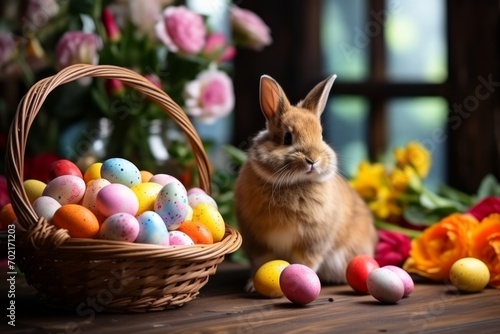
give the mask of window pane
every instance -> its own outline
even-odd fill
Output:
[[[366,0],[353,0],[349,1],[341,0],[324,0],[321,21],[321,41],[325,67],[325,72],[328,74],[336,73],[341,81],[360,81],[366,79],[368,75],[368,63],[369,39],[364,31],[366,24]]]
[[[386,0],[386,8],[387,14],[385,34],[387,55],[387,75],[390,80],[436,83],[441,83],[447,79],[446,42],[445,0],[394,1]]]
[[[357,96],[334,96],[327,106],[324,115],[324,125],[325,139],[332,147],[338,155],[340,172],[345,176],[351,176],[355,174],[358,165],[360,161],[367,158],[367,125],[368,103],[365,98]]]
[[[388,104],[389,146],[391,151],[396,147],[400,147],[405,145],[410,141],[418,141],[424,145],[431,153],[432,157],[432,167],[425,183],[430,187],[434,187],[445,181],[446,147],[446,125],[448,109],[448,105],[446,100],[442,98],[428,97],[420,98],[408,98],[394,99],[390,100]]]

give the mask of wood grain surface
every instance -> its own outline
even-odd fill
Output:
[[[4,316],[0,327],[3,333],[472,333],[500,333],[500,291],[489,288],[475,294],[460,294],[451,284],[430,282],[416,278],[416,288],[410,296],[393,305],[382,304],[369,295],[360,295],[353,292],[349,286],[324,286],[318,299],[306,306],[295,306],[285,298],[267,299],[242,291],[249,273],[245,266],[224,262],[196,299],[179,308],[164,311],[138,314],[105,314],[94,312],[94,308],[89,306],[79,312],[55,310],[47,307],[37,300],[35,292],[21,276],[16,283],[16,328],[8,326]],[[1,280],[2,291],[6,291],[6,279]],[[6,293],[1,294],[5,306]]]

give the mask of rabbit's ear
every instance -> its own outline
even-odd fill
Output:
[[[332,75],[327,78],[321,82],[316,85],[307,95],[303,101],[299,102],[298,106],[303,108],[308,109],[316,113],[318,117],[321,115],[325,108],[331,88],[337,76],[336,75]]]
[[[281,87],[273,78],[267,75],[262,75],[260,81],[260,107],[266,118],[268,120],[272,119],[276,114],[280,114],[290,108],[290,104]]]

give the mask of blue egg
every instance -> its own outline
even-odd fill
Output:
[[[186,188],[179,181],[166,184],[159,192],[155,200],[154,207],[154,211],[160,215],[169,231],[177,229],[185,219],[188,213],[189,207]]]
[[[101,177],[113,183],[119,183],[129,187],[136,185],[142,182],[142,178],[139,169],[131,162],[125,159],[121,158],[111,158],[104,161],[101,167]]]
[[[145,243],[169,246],[169,236],[167,228],[162,218],[156,212],[152,211],[145,211],[137,217],[139,224],[139,233],[135,241],[139,243]]]

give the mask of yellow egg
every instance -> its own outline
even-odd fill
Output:
[[[41,196],[47,184],[43,182],[35,179],[29,179],[24,181],[24,188],[27,194],[29,200],[32,205],[34,201]]]
[[[154,203],[157,196],[162,187],[161,185],[156,183],[150,182],[146,182],[144,183],[140,183],[130,188],[135,194],[139,202],[139,206],[138,210],[137,215],[139,215],[146,211],[154,211]]]
[[[188,208],[188,212],[184,220],[187,221],[191,221],[193,217],[193,210],[190,206],[186,207]]]
[[[255,289],[260,295],[271,298],[279,297],[284,296],[280,286],[280,275],[283,270],[290,264],[286,261],[282,260],[273,260],[268,262],[267,262],[257,269],[254,275],[253,280],[254,285]]]
[[[219,212],[218,209],[207,203],[201,203],[194,208],[192,215],[192,220],[199,222],[205,225],[212,233],[214,241],[215,242],[221,241],[224,236],[225,232],[225,223],[223,218]]]
[[[83,176],[86,184],[92,180],[101,178],[101,174],[100,172],[102,164],[101,162],[97,162],[92,164],[86,169]]]
[[[489,270],[485,263],[478,259],[470,257],[463,258],[455,262],[450,269],[450,281],[458,290],[465,292],[478,292],[484,289],[490,280],[490,275]]]

